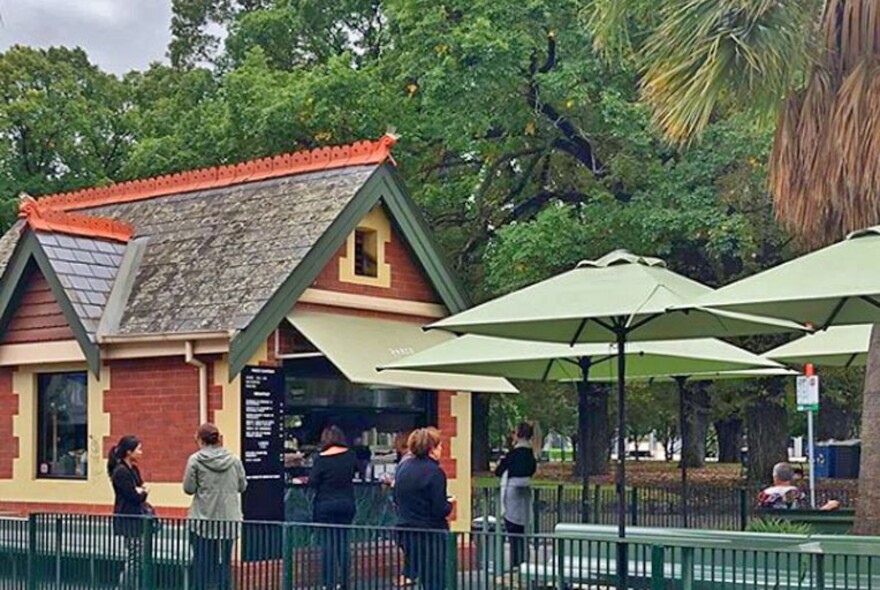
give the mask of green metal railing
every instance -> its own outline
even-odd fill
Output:
[[[532,530],[539,532],[550,532],[558,523],[585,522],[596,524],[615,524],[617,519],[616,493],[612,487],[595,485],[591,486],[585,503],[579,486],[561,484],[554,486],[533,486],[532,491]],[[688,528],[727,530],[745,530],[751,519],[759,515],[756,505],[758,490],[744,487],[726,487],[692,483],[688,490]],[[628,524],[632,526],[685,527],[681,486],[628,487],[627,502]],[[472,488],[472,513],[474,518],[499,516],[500,507],[498,486],[479,485]],[[838,500],[845,506],[852,506],[853,502],[847,490],[831,489],[819,489],[817,496],[820,504],[832,499]]]
[[[510,536],[488,529],[457,533],[373,527],[346,527],[291,523],[214,523],[164,519],[133,519],[62,514],[37,514],[25,519],[0,519],[0,590],[92,590],[96,589],[179,590],[221,588],[232,590],[284,590],[343,587],[352,590],[381,590],[422,587],[426,590],[560,590],[614,587],[624,567],[629,589],[724,590],[880,590],[880,538],[780,535],[682,529],[631,528],[625,543],[627,559],[618,562],[616,527],[597,525],[559,525],[554,533]]]

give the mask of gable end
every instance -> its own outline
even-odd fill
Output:
[[[411,249],[443,303],[452,314],[468,308],[469,302],[458,282],[442,260],[426,225],[413,202],[405,192],[399,179],[389,165],[383,165],[374,172],[287,279],[255,317],[248,327],[233,338],[230,344],[229,376],[230,380],[242,369],[257,349],[285,318],[302,294],[316,279],[344,244],[357,225],[380,200],[385,204],[392,220]]]

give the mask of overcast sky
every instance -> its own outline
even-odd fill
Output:
[[[135,69],[144,70],[152,61],[167,61],[165,54],[170,35],[171,0],[0,0],[0,52],[15,44],[43,47],[56,45],[79,46],[86,50],[91,61],[106,70],[119,74]]]

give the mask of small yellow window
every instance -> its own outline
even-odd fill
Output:
[[[367,228],[357,228],[355,232],[354,265],[354,272],[356,276],[374,278],[378,276],[378,236],[377,231]]]

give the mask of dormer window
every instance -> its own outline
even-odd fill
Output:
[[[376,230],[362,227],[355,230],[354,259],[354,274],[357,276],[374,278],[378,276],[378,234]]]

